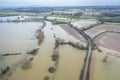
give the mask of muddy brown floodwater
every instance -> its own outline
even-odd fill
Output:
[[[37,43],[37,39],[35,39],[35,35],[34,37],[36,30],[40,27],[38,26],[42,23],[31,22],[27,23],[0,23],[0,55],[7,54],[21,53],[21,55],[4,56],[0,56],[0,68],[6,66],[12,66],[10,65],[18,66],[14,64],[18,62],[22,59],[26,57],[25,53],[28,51],[33,49],[34,48],[38,47]]]
[[[21,68],[18,68],[10,78],[9,80],[44,80],[42,79],[46,76],[50,76],[51,79],[52,75],[53,74],[48,73],[48,70],[49,66],[53,65],[53,61],[52,61],[50,56],[52,55],[52,51],[54,46],[54,43],[53,34],[50,28],[52,27],[51,23],[48,22],[46,26],[43,30],[45,35],[44,41],[43,42],[39,48],[39,50],[38,55],[35,56],[33,61],[32,62],[32,67],[28,69],[24,70],[20,67]]]
[[[34,37],[31,37],[31,35],[34,36],[34,34],[37,28],[36,27],[29,29],[30,27],[31,26],[39,26],[39,23],[24,23],[14,24],[15,26],[14,25],[13,27],[13,23],[1,23],[2,26],[1,29],[0,33],[2,34],[4,33],[8,33],[0,36],[2,37],[0,43],[4,46],[0,46],[1,47],[0,49],[2,53],[14,52],[19,51],[17,52],[21,52],[24,54],[28,49],[28,51],[32,49],[37,47],[39,48],[38,54],[34,56],[31,56],[31,55],[27,58],[32,57],[31,59],[30,66],[32,67],[25,69],[23,69],[22,66],[24,63],[22,62],[17,64],[20,64],[11,76],[9,76],[8,80],[44,80],[46,76],[46,80],[49,76],[49,80],[79,80],[80,74],[86,53],[86,51],[78,49],[75,48],[69,45],[61,45],[58,47],[59,51],[59,61],[58,61],[56,69],[54,73],[49,73],[48,70],[52,65],[53,67],[55,63],[56,62],[52,61],[51,57],[53,54],[53,49],[55,45],[55,38],[59,37],[60,38],[65,40],[66,41],[80,42],[82,35],[80,38],[78,33],[77,33],[67,26],[67,29],[65,26],[67,25],[52,25],[51,22],[47,22],[46,20],[46,25],[43,29],[44,35],[44,39],[40,46],[38,47],[37,44],[37,40],[34,40]],[[94,56],[92,59],[94,62],[91,64],[93,64],[91,72],[91,80],[119,80],[120,70],[119,72],[120,62],[120,58],[117,57],[112,55],[109,55],[105,52],[99,52],[95,50],[94,52],[93,50]],[[17,62],[22,58],[26,62],[25,55],[20,55],[18,56],[12,56],[0,57],[0,60],[6,62],[6,64],[13,64]],[[112,33],[112,38],[110,35],[109,38],[113,40],[113,36],[115,39],[119,39],[115,37],[119,35],[113,34]],[[3,42],[5,41],[10,44],[6,44],[6,49],[4,50],[1,48],[5,46],[2,42]],[[12,47],[8,46],[11,44],[14,44],[18,43],[17,41],[19,41],[18,45]],[[106,61],[107,62],[103,62],[104,57],[105,58],[106,54],[107,56],[108,57]],[[23,24],[29,27],[28,27],[24,29],[24,27],[20,28]],[[20,42],[21,37],[23,38],[21,44]],[[7,30],[8,27],[5,27],[9,25],[10,29]],[[9,39],[10,37],[9,41],[7,40],[6,40],[8,35]],[[11,47],[9,49],[7,51],[7,47]],[[23,33],[23,32],[27,34],[26,35],[24,34]],[[12,35],[10,34],[8,34],[11,33],[12,31]],[[16,32],[16,36],[15,34],[14,32]],[[20,45],[22,46],[24,47],[20,47]],[[69,33],[74,32],[71,34]],[[14,37],[14,38],[11,37],[15,36]],[[17,33],[16,31],[17,29]],[[15,51],[14,49],[15,47]]]
[[[83,62],[86,52],[78,49],[76,49],[71,46],[66,45],[64,46],[60,46],[59,51],[60,57],[57,70],[56,72],[55,79],[53,80],[79,80],[80,72],[81,71]]]
[[[120,76],[119,78],[120,72],[119,70],[120,66],[120,58],[110,55],[106,56],[108,57],[106,61],[107,62],[103,62],[104,57],[108,54],[107,53],[103,53],[102,51],[102,53],[95,51],[94,52],[96,56],[95,67],[93,75],[94,73],[94,80],[120,80]]]
[[[49,73],[48,70],[49,67],[54,65],[54,61],[52,61],[51,57],[53,53],[53,50],[55,43],[54,35],[52,34],[56,34],[56,36],[61,38],[62,37],[66,40],[70,40],[70,39],[74,41],[78,41],[75,39],[72,38],[74,37],[68,37],[68,38],[66,37],[70,35],[66,33],[63,29],[55,25],[53,25],[49,22],[46,22],[46,25],[44,29],[43,29],[45,36],[44,40],[40,47],[39,46],[39,51],[37,55],[35,56],[33,61],[32,62],[32,67],[28,69],[24,70],[20,67],[11,75],[13,76],[10,76],[9,80],[43,80],[45,76],[48,76],[50,79],[51,80],[53,79],[53,75],[54,76],[54,80],[77,80],[79,79],[80,71],[81,70],[84,58],[86,52],[82,50],[76,49],[71,46],[68,45],[62,46],[59,47],[59,61],[58,66],[55,72],[55,76],[53,73]],[[62,36],[61,32],[65,33]],[[58,30],[57,32],[55,31]]]

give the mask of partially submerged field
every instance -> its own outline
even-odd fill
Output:
[[[98,45],[109,49],[115,51],[120,52],[120,41],[119,43],[120,39],[120,34],[116,33],[112,33],[108,32],[106,33],[104,33],[96,38],[95,40],[97,44]]]
[[[95,57],[93,57],[94,59],[92,60],[94,60],[92,65],[91,66],[91,71],[93,67],[94,68],[93,71],[93,76],[91,76],[91,80],[119,80],[120,78],[119,77],[120,73],[119,69],[120,65],[120,58],[114,54],[112,54],[104,52],[99,52],[95,50],[94,52],[93,50],[93,53]]]
[[[93,27],[87,30],[85,30],[85,34],[86,33],[92,38],[93,38],[94,41],[98,48],[97,50],[93,50],[91,65],[90,72],[91,73],[90,80],[108,80],[106,79],[111,80],[119,80],[119,76],[118,76],[120,73],[118,70],[118,68],[120,65],[119,59],[120,57],[120,53],[119,55],[120,49],[120,26],[116,25],[105,24],[101,24],[101,25]]]
[[[72,35],[72,36],[80,41],[80,43],[86,46],[87,44],[87,43],[84,37],[78,33],[75,29],[71,28],[68,24],[60,24],[59,26],[65,30],[67,33],[68,31],[68,34]]]

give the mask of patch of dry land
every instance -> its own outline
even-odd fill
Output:
[[[71,23],[78,28],[87,27],[91,26],[89,25],[97,24],[98,21],[94,19],[81,19],[81,20]]]
[[[90,28],[90,29],[85,31],[90,37],[94,38],[96,35],[95,41],[97,44],[97,45],[101,47],[101,49],[108,51],[114,51],[112,52],[116,51],[114,52],[120,52],[120,45],[119,47],[120,43],[119,40],[120,42],[120,33],[116,33],[116,32],[120,32],[120,26],[112,25],[103,24],[92,28]],[[106,31],[108,32],[105,32]]]
[[[105,31],[111,31],[120,32],[120,26],[114,25],[102,24],[103,25],[96,26],[85,31],[85,33],[87,33],[90,37],[94,38],[93,37]]]

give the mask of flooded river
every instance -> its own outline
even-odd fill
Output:
[[[0,68],[2,67],[9,66],[13,68],[17,67],[21,64],[21,60],[23,61],[26,57],[28,55],[24,54],[31,50],[37,47],[38,47],[37,41],[38,42],[36,38],[35,40],[35,33],[41,23],[30,22],[28,23],[0,23],[0,55],[4,54],[21,53],[21,55],[5,56],[0,56]]]
[[[40,23],[36,23],[31,22],[27,23],[0,23],[0,54],[11,53],[23,53],[27,51],[32,49],[37,46],[37,39],[36,41],[34,34],[35,36],[35,32],[39,27]]]
[[[9,21],[15,20],[19,20],[17,19],[22,20],[23,20],[29,17],[27,16],[8,16],[6,17],[0,17],[0,20],[3,21],[8,21],[11,20]]]
[[[8,80],[44,80],[44,79],[47,75],[49,78],[49,80],[79,80],[80,74],[83,64],[86,53],[86,51],[77,49],[69,45],[60,45],[58,49],[59,49],[59,61],[57,64],[57,65],[56,69],[54,73],[49,73],[48,71],[49,67],[54,66],[55,62],[54,61],[53,62],[51,57],[53,54],[55,43],[55,38],[57,38],[58,37],[67,41],[80,42],[61,28],[60,26],[56,25],[52,25],[51,22],[47,22],[46,20],[46,25],[43,29],[44,35],[44,39],[40,46],[38,46],[38,42],[35,37],[35,33],[41,24],[41,23],[36,22],[20,23],[0,23],[0,55],[8,53],[22,53],[22,55],[6,56],[0,56],[0,65],[12,65],[17,66],[15,71],[14,72],[11,76],[9,76]],[[106,53],[103,53],[95,52],[96,58],[95,68],[93,73],[94,79],[95,80],[119,80],[119,77],[118,77],[120,74],[119,70],[120,64],[120,59],[116,57],[109,55],[108,56],[107,62],[103,62],[103,60],[106,55]],[[33,59],[31,63],[31,67],[27,69],[23,69],[22,66],[28,57],[32,57]],[[25,54],[26,53],[35,48],[39,48],[38,54],[33,56]],[[24,61],[20,62],[21,58]],[[17,63],[18,65],[13,65]]]
[[[54,80],[77,80],[79,79],[80,71],[82,67],[83,62],[85,54],[85,51],[83,51],[76,49],[71,46],[68,45],[64,46],[60,46],[59,51],[60,51],[59,53],[60,57],[59,60],[58,67],[55,72],[55,75],[51,73],[48,72],[48,69],[49,67],[54,65],[54,61],[52,61],[51,57],[53,53],[53,49],[55,44],[54,34],[55,34],[60,37],[60,36],[64,37],[66,37],[69,35],[66,33],[62,36],[61,33],[62,30],[62,32],[63,32],[65,31],[61,28],[61,29],[60,28],[60,27],[56,27],[56,26],[51,24],[50,22],[46,22],[46,25],[44,29],[43,29],[45,36],[43,43],[40,45],[38,54],[35,56],[33,61],[32,62],[32,67],[28,69],[24,70],[21,67],[17,69],[9,79],[10,80],[28,80],[26,79],[31,80],[43,80],[45,76],[48,76],[50,79],[51,80],[53,79],[53,75],[54,76]],[[60,32],[56,32],[53,30],[59,30],[59,28],[61,31]],[[72,37],[71,38],[72,40]]]
[[[26,79],[31,80],[44,80],[42,79],[46,76],[50,76],[52,79],[52,74],[48,73],[48,70],[49,66],[53,65],[53,62],[51,58],[52,53],[54,45],[53,31],[52,33],[51,28],[52,27],[51,23],[48,22],[46,26],[43,30],[45,35],[45,38],[43,42],[39,48],[40,48],[37,56],[35,56],[33,61],[32,62],[32,68],[25,70],[24,71],[21,67],[15,72],[14,73],[10,78],[9,80],[28,80]]]

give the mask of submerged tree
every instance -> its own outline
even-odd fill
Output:
[[[51,79],[47,76],[45,76],[43,80],[48,80]]]
[[[54,73],[55,72],[55,68],[56,67],[53,66],[49,67],[48,71],[51,73]]]
[[[102,61],[105,63],[105,61],[106,63],[108,59],[108,55],[106,55],[103,59]]]

